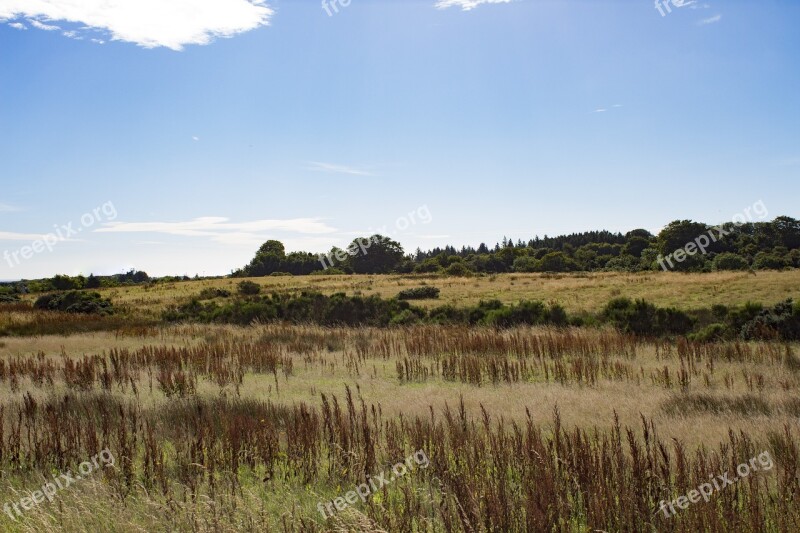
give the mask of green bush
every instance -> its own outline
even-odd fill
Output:
[[[789,299],[778,304],[772,308],[763,310],[756,316],[742,327],[740,335],[744,340],[761,339],[800,340],[800,306],[796,305]]]
[[[657,336],[667,334],[687,334],[692,330],[693,320],[685,312],[672,308],[658,308],[654,305],[644,300],[633,301],[625,297],[612,299],[601,313],[602,318],[613,325],[619,330],[641,336]]]
[[[470,275],[474,273],[463,263],[461,262],[454,262],[445,269],[445,274],[449,276],[457,276],[462,277]]]
[[[199,293],[198,298],[200,300],[207,300],[217,298],[226,298],[231,296],[231,292],[225,289],[217,288],[205,288]]]
[[[565,310],[559,305],[554,303],[549,309],[541,301],[522,301],[517,306],[503,307],[488,311],[485,316],[485,323],[492,326],[505,328],[520,325],[550,325],[563,326],[567,325],[568,321]]]
[[[438,299],[440,293],[440,289],[430,286],[425,286],[402,290],[398,295],[397,298],[401,300],[409,300],[432,299]]]
[[[750,267],[747,261],[744,257],[734,253],[723,253],[716,256],[713,261],[713,269],[719,271],[737,271],[746,270]]]
[[[705,327],[699,331],[688,336],[690,340],[701,342],[712,342],[722,340],[727,330],[725,324],[715,323]]]
[[[37,309],[75,313],[92,314],[110,314],[114,311],[110,300],[102,298],[100,294],[96,292],[70,291],[64,293],[44,295],[37,299],[33,306]]]
[[[257,283],[247,280],[246,280],[239,283],[237,287],[239,294],[248,296],[257,295],[261,292],[261,287]]]
[[[753,268],[761,270],[779,270],[787,267],[789,262],[785,259],[774,254],[764,252],[760,252],[756,256],[753,263]]]

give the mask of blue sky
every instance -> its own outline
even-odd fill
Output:
[[[0,254],[0,280],[65,274],[114,273],[134,266],[151,274],[225,274],[247,263],[263,240],[278,238],[291,250],[323,251],[379,229],[399,240],[408,251],[448,244],[460,245],[600,229],[624,232],[641,226],[654,232],[676,218],[721,223],[761,199],[770,215],[799,217],[800,178],[800,3],[792,1],[671,2],[663,17],[652,1],[526,0],[491,2],[460,0],[353,0],[329,16],[319,1],[177,0],[86,0],[83,9],[66,0],[0,0]],[[43,235],[69,225],[79,232],[23,259],[18,252]],[[409,212],[431,214],[409,223]]]

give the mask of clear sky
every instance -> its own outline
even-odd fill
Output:
[[[722,223],[760,200],[774,216],[800,217],[800,1],[713,1],[647,0],[350,0],[305,1],[189,0],[0,0],[0,254],[0,279],[34,278],[57,274],[111,274],[133,267],[155,274],[225,274],[247,263],[263,240],[278,238],[291,250],[323,251],[379,229],[400,241],[407,251],[447,244],[460,245],[600,229],[624,232],[641,226],[654,232],[676,218]],[[25,255],[19,253],[42,235],[59,231],[65,239]]]

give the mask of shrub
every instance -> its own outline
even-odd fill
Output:
[[[336,267],[331,267],[324,270],[319,270],[311,272],[310,275],[322,276],[327,275],[344,275],[347,273],[342,270]]]
[[[114,311],[110,300],[102,298],[100,294],[96,292],[70,291],[59,294],[49,294],[38,298],[34,304],[34,308],[45,310],[70,312],[71,313],[96,314],[110,314]]]
[[[406,309],[397,314],[392,317],[390,321],[390,325],[411,325],[416,324],[420,322],[420,317],[416,314],[410,310]]]
[[[448,304],[430,310],[428,317],[430,321],[436,324],[455,324],[464,323],[469,321],[470,313],[469,309],[455,307],[455,306]],[[478,320],[482,319],[484,315],[481,315]]]
[[[502,307],[488,311],[485,315],[484,323],[497,327],[512,327],[516,325],[537,325],[550,324],[558,326],[565,326],[569,322],[565,311],[559,304],[553,304],[549,309],[541,301],[522,301],[517,306]]]
[[[760,252],[756,256],[753,263],[753,268],[761,270],[766,270],[770,269],[775,270],[779,270],[787,267],[788,263],[785,259],[776,255],[764,252]]]
[[[418,287],[404,290],[399,293],[397,297],[401,300],[409,300],[432,299],[438,299],[440,293],[440,289],[432,286],[427,286],[423,287]]]
[[[734,253],[723,253],[716,256],[713,261],[713,269],[719,271],[735,271],[746,270],[750,267],[747,261],[744,257]]]
[[[692,330],[693,320],[685,312],[672,308],[659,308],[644,300],[633,301],[627,298],[615,298],[609,302],[601,314],[602,318],[620,330],[642,336],[654,336],[666,334],[685,334]]]
[[[442,271],[442,266],[434,259],[427,259],[414,267],[414,273],[437,273]]]
[[[205,288],[200,292],[198,296],[198,300],[205,300],[217,298],[226,298],[230,296],[231,292],[225,289],[217,288]]]
[[[743,326],[740,333],[741,337],[746,340],[755,339],[767,339],[796,340],[800,339],[800,308],[789,299],[776,305],[772,308],[763,310],[755,317]]]
[[[447,267],[445,270],[445,274],[452,276],[458,276],[462,277],[471,275],[473,272],[464,264],[460,262],[455,262]]]
[[[689,339],[693,341],[704,342],[712,342],[720,340],[723,338],[727,330],[726,326],[724,324],[714,323],[693,334],[689,335]]]
[[[248,280],[244,280],[237,285],[239,294],[248,296],[260,294],[261,288],[257,283]]]

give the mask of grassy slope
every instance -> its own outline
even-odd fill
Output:
[[[791,296],[797,297],[800,290],[800,269],[782,272],[768,271],[754,273],[723,272],[706,274],[652,273],[630,274],[626,273],[556,274],[508,274],[467,278],[432,278],[392,275],[316,276],[251,278],[267,291],[286,291],[313,290],[328,294],[336,292],[376,294],[386,298],[395,296],[402,289],[426,284],[442,289],[439,300],[422,301],[415,304],[429,307],[449,303],[456,305],[472,305],[483,299],[495,298],[505,302],[516,302],[523,299],[560,302],[569,312],[600,310],[612,297],[621,296],[646,299],[661,306],[672,306],[683,309],[691,309],[718,304],[733,305],[753,301],[771,305]],[[218,279],[213,280],[178,282],[147,288],[142,286],[108,289],[100,291],[115,303],[155,316],[168,305],[181,302],[208,287],[226,288],[233,291],[241,279]]]

